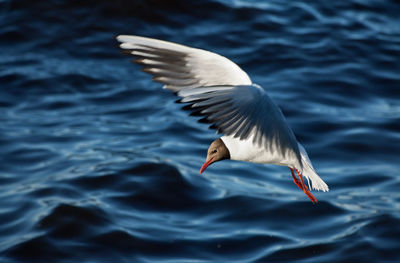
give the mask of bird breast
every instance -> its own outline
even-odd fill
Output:
[[[272,145],[269,147],[260,146],[253,143],[253,136],[252,136],[245,140],[241,140],[232,136],[223,136],[221,138],[225,145],[228,149],[232,160],[252,162],[252,163],[271,164],[289,166],[293,166],[293,160],[288,156],[281,153],[277,148]]]

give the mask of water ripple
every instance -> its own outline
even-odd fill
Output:
[[[400,62],[400,29],[398,21],[400,6],[396,1],[357,1],[337,2],[208,0],[202,2],[145,0],[137,1],[42,1],[0,1],[0,120],[2,124],[0,128],[0,261],[11,262],[294,262],[399,262],[400,210],[398,150],[400,146]],[[208,143],[216,138],[215,134],[186,115],[174,101],[175,97],[164,90],[118,52],[114,38],[118,34],[137,34],[165,39],[217,52],[233,60],[249,73],[253,81],[261,85],[282,109],[297,137],[307,149],[316,169],[332,188],[328,193],[315,192],[319,205],[312,205],[293,183],[288,168],[226,161],[212,165],[204,175],[198,175]]]

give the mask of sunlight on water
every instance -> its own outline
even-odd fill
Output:
[[[0,122],[4,124],[0,128],[0,262],[323,262],[400,262],[400,192],[399,164],[400,134],[400,45],[398,16],[400,7],[395,1],[339,1],[333,2],[208,0],[199,2],[181,1],[103,1],[91,2],[0,0]],[[208,146],[218,135],[186,114],[175,101],[175,97],[121,55],[114,37],[119,34],[134,34],[164,39],[216,52],[238,63],[256,83],[262,86],[281,108],[297,138],[306,148],[317,171],[330,187],[329,193],[312,191],[320,203],[313,205],[294,183],[287,167],[226,161],[213,164],[200,176],[199,170],[204,161]]]

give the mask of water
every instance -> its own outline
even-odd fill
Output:
[[[0,208],[0,262],[400,262],[400,183],[399,175],[400,132],[400,6],[398,1],[253,1],[211,0],[192,3],[188,1],[51,1],[3,0],[0,4]],[[329,193],[313,192],[320,202],[315,206],[293,183],[288,168],[226,161],[209,166],[203,177],[199,173],[208,145],[217,135],[179,109],[174,96],[161,88],[120,53],[113,37],[119,34],[135,34],[160,38],[218,52],[238,63],[281,107],[297,137],[307,149],[315,167],[331,189]]]

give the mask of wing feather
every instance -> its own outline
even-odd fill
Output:
[[[295,137],[278,106],[273,102],[262,88],[255,84],[243,86],[224,86],[202,87],[191,89],[187,89],[177,93],[177,95],[182,97],[181,103],[189,103],[190,107],[184,108],[195,112],[199,115],[205,116],[205,118],[217,131],[226,135],[245,140],[253,136],[253,143],[268,148],[273,147],[280,150],[283,155],[292,154],[298,158],[299,163],[301,163],[301,155]]]
[[[190,47],[165,41],[150,38],[135,36],[121,35],[116,38],[120,43],[120,47],[126,53],[136,57],[133,62],[144,66],[144,72],[154,75],[154,80],[162,83],[166,85],[165,87],[175,92],[190,88],[202,86],[225,85],[250,85],[251,81],[247,74],[238,66],[227,58],[205,50]]]
[[[192,111],[192,115],[205,117],[199,121],[210,123],[212,127],[220,133],[244,140],[253,137],[253,143],[268,148],[273,147],[280,150],[282,155],[290,154],[295,156],[301,164],[301,157],[298,144],[281,111],[272,101],[261,87],[252,83],[247,74],[238,66],[227,58],[211,52],[165,41],[136,36],[119,35],[116,39],[121,42],[120,47],[127,53],[135,57],[133,62],[143,66],[143,71],[152,75],[154,80],[166,84],[165,88],[175,92],[181,98],[178,102],[189,104],[182,108]]]

